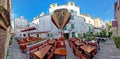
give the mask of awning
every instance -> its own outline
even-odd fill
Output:
[[[31,31],[32,30],[36,30],[36,28],[34,27],[30,27],[32,28],[28,28],[21,31],[22,32]]]
[[[48,33],[50,31],[43,31],[39,32],[31,32],[28,34],[39,34]]]
[[[58,29],[63,29],[63,28],[69,21],[71,16],[70,11],[69,13],[67,9],[58,9],[56,10],[55,11],[55,15],[54,13],[51,17],[52,21]]]

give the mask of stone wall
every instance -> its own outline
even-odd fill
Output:
[[[10,34],[11,23],[9,22],[11,22],[10,17],[10,10],[6,9],[4,5],[2,5],[7,3],[2,3],[4,4],[0,4],[0,59],[6,59],[5,56],[6,58],[7,49],[9,44]],[[9,0],[4,0],[8,2],[9,2]],[[3,1],[3,0],[2,0],[0,0],[0,2]],[[9,8],[9,5],[6,6]],[[9,4],[10,3],[8,3],[8,4]]]
[[[118,20],[118,30],[117,28],[118,32],[119,33],[117,33],[119,37],[120,35],[120,20]]]

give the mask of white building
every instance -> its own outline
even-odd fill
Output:
[[[94,33],[97,33],[98,31],[98,33],[105,29],[106,27],[105,21],[104,23],[100,18],[94,18],[94,22],[95,26],[94,24],[95,30],[94,28]]]
[[[29,27],[36,27],[36,30],[34,31],[49,31],[49,33],[47,34],[42,34],[41,37],[48,37],[48,35],[52,37],[56,37],[60,36],[59,30],[57,28],[53,23],[51,19],[51,15],[55,13],[55,10],[60,9],[67,9],[69,13],[70,12],[71,13],[71,17],[70,20],[67,25],[63,28],[64,34],[65,37],[68,38],[74,37],[78,37],[78,34],[88,33],[90,32],[94,32],[94,27],[95,23],[93,22],[95,22],[93,18],[88,15],[82,14],[81,16],[80,12],[80,8],[74,5],[76,4],[72,2],[68,2],[67,4],[63,5],[57,5],[57,3],[53,4],[50,5],[49,12],[51,14],[45,15],[43,11],[39,16],[38,16],[32,19],[34,20],[30,23],[29,23]],[[28,25],[24,25],[28,23],[24,23],[23,27],[24,26],[28,26]],[[25,20],[24,22],[26,22]]]
[[[58,6],[58,4],[56,3],[50,5],[49,12],[51,14],[53,14],[56,9],[63,9],[63,8],[67,9],[71,12],[75,12],[72,14],[76,14],[79,15],[80,13],[80,8],[74,5],[76,4],[73,2],[68,2],[67,4]]]
[[[36,27],[34,28],[39,27],[37,25],[31,22],[29,22],[22,16],[19,18],[15,18],[14,23],[14,33],[15,37],[27,37],[28,36],[28,32],[21,32],[22,30],[32,27]],[[38,30],[36,29],[37,30],[32,30],[34,31]],[[35,36],[37,35],[32,35]],[[31,32],[30,30],[29,32]]]
[[[28,24],[29,24],[27,20],[22,16],[19,18],[15,18],[14,23],[14,33],[16,37],[21,36],[23,35],[20,35],[21,31],[22,30],[28,28]]]
[[[92,24],[94,27],[94,19],[90,17],[92,16],[85,14],[81,14],[79,15],[85,18],[84,21],[89,24]]]
[[[50,33],[53,37],[57,37],[55,36],[59,35],[59,31],[55,25],[53,23],[51,19],[51,15],[55,13],[53,12],[58,9],[68,9],[68,10],[71,14],[71,18],[69,22],[64,28],[63,31],[64,29],[64,36],[66,36],[66,38],[72,37],[76,36],[77,38],[79,33],[80,34],[86,33],[91,31],[89,30],[93,30],[94,26],[93,27],[94,23],[94,20],[91,18],[90,17],[86,18],[82,16],[80,16],[80,8],[74,5],[76,4],[72,2],[67,2],[69,3],[65,5],[61,5],[59,6],[55,3],[56,4],[51,4],[49,9],[49,13],[51,14],[47,15],[43,15],[45,14],[43,12],[41,17],[40,15],[39,17],[34,19],[32,22],[36,24],[39,24],[39,31],[50,31],[49,35]],[[87,23],[88,21],[92,21],[89,23]]]

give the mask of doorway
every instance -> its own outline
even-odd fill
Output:
[[[69,33],[64,33],[64,37],[65,39],[69,39]]]

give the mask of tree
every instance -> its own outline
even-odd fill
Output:
[[[109,31],[112,27],[112,25],[110,21],[108,24],[107,22],[108,28]]]
[[[79,32],[78,34],[78,38],[81,38],[81,34]]]
[[[108,37],[111,37],[113,32],[111,31],[109,32],[108,33]]]

